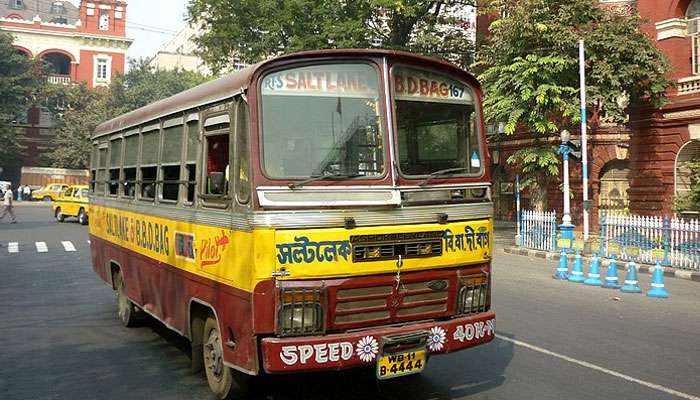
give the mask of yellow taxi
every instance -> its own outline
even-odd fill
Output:
[[[32,192],[32,198],[36,200],[51,201],[56,201],[59,196],[70,186],[66,184],[56,183],[51,183],[39,189]]]
[[[88,194],[89,190],[87,185],[73,185],[75,186],[70,186],[63,190],[52,206],[53,214],[57,221],[62,222],[69,217],[76,217],[81,225],[86,225],[88,222]]]

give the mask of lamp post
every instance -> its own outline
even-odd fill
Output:
[[[570,212],[570,196],[569,173],[569,156],[573,150],[569,145],[571,134],[566,130],[562,130],[560,137],[561,139],[561,144],[559,150],[563,159],[563,208],[562,225],[560,225],[561,239],[564,239],[564,243],[566,243],[568,238],[568,247],[571,248],[573,241],[573,234],[574,226],[572,223]]]

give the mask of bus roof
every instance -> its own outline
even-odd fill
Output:
[[[129,129],[156,119],[187,111],[200,106],[222,101],[246,90],[251,83],[253,76],[259,69],[276,64],[300,59],[337,57],[388,57],[426,62],[452,70],[457,73],[465,74],[462,69],[445,61],[408,52],[377,49],[325,49],[299,52],[269,59],[218,79],[207,82],[193,88],[127,113],[98,125],[91,139]],[[478,81],[471,75],[467,73],[467,79],[478,88]]]

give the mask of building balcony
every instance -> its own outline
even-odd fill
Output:
[[[65,75],[51,74],[52,75],[48,75],[46,79],[48,83],[53,84],[63,85],[67,85],[71,84],[72,81],[70,76],[69,75]]]
[[[691,94],[700,93],[700,75],[696,75],[698,76],[693,76],[679,79],[677,87],[677,95],[681,96],[682,95],[686,95]]]

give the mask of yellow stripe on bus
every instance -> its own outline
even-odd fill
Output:
[[[492,220],[488,219],[444,224],[424,224],[363,227],[352,229],[336,228],[291,230],[256,229],[251,232],[234,230],[168,219],[101,206],[90,205],[90,234],[129,250],[202,277],[250,292],[258,282],[278,275],[280,279],[316,279],[389,273],[435,269],[490,262],[493,240]],[[395,257],[383,260],[356,259],[353,250],[359,250],[360,246],[369,247],[364,251],[369,257],[378,251],[371,243],[420,242],[426,233],[439,243],[440,254],[430,253],[427,247],[420,250],[424,257],[406,258],[399,263]]]

